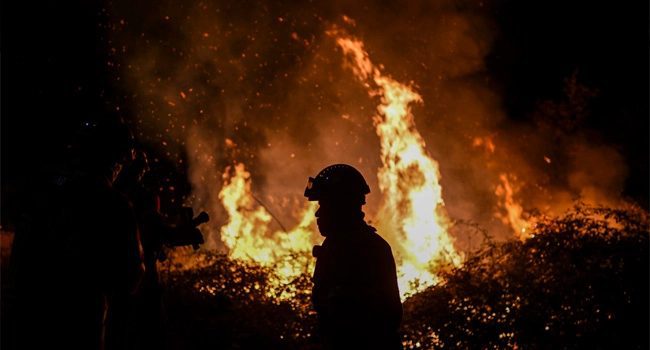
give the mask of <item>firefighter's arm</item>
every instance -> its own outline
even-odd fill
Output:
[[[380,287],[379,287],[381,303],[385,305],[387,327],[391,329],[398,329],[401,322],[403,312],[397,279],[396,266],[390,247],[387,245],[383,250],[379,265],[380,271],[379,277],[380,279]]]

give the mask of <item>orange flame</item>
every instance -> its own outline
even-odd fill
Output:
[[[342,49],[354,74],[369,90],[370,96],[379,96],[380,100],[374,120],[376,132],[380,139],[382,167],[378,171],[379,185],[383,198],[378,214],[378,220],[380,232],[391,234],[400,260],[398,268],[399,287],[403,298],[437,282],[436,270],[446,265],[458,266],[461,262],[461,256],[456,252],[451,238],[448,233],[449,220],[445,211],[441,186],[439,182],[440,175],[437,162],[428,155],[424,140],[416,128],[409,104],[422,101],[421,97],[411,88],[383,74],[371,61],[360,40],[344,36],[338,36],[335,41]],[[334,31],[329,34],[340,34]]]
[[[224,185],[219,194],[219,198],[228,214],[229,220],[221,229],[221,238],[224,244],[228,247],[231,258],[259,264],[264,266],[273,268],[274,274],[270,279],[271,288],[269,295],[282,301],[293,297],[294,293],[290,287],[290,282],[302,274],[311,272],[314,262],[310,254],[313,244],[312,226],[315,220],[316,203],[310,202],[306,207],[297,226],[288,232],[278,231],[269,235],[272,217],[267,210],[256,202],[252,194],[250,175],[241,162],[232,167],[227,167],[223,175]]]
[[[514,187],[511,183],[507,174],[502,173],[499,177],[501,183],[496,188],[495,193],[499,200],[498,204],[499,208],[505,211],[505,215],[499,212],[495,215],[501,219],[503,223],[510,226],[515,233],[515,236],[522,241],[530,237],[532,222],[530,222],[523,217],[524,211],[522,205],[514,198],[519,187]],[[509,176],[514,180],[517,180],[513,176]]]
[[[380,139],[382,166],[378,171],[379,186],[383,197],[377,217],[378,227],[393,244],[398,260],[398,280],[402,298],[417,292],[439,281],[436,272],[446,266],[458,266],[463,259],[455,249],[452,238],[448,233],[449,221],[444,206],[438,163],[427,154],[425,141],[416,128],[409,104],[422,101],[420,96],[411,88],[383,74],[370,60],[360,40],[338,35],[335,41],[343,50],[356,77],[368,87],[370,96],[378,96],[380,100],[374,120],[376,132]],[[288,232],[279,231],[269,235],[272,216],[264,207],[256,203],[251,191],[250,173],[241,162],[226,169],[223,175],[224,184],[218,196],[230,219],[221,229],[221,239],[228,248],[230,258],[257,263],[274,269],[271,294],[280,299],[290,298],[293,293],[287,292],[286,285],[301,274],[311,272],[314,262],[308,254],[317,237],[312,229],[317,204],[311,203],[303,210],[300,223]]]

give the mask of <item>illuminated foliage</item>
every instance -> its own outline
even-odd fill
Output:
[[[529,240],[487,245],[468,259],[461,267],[444,273],[445,282],[421,292],[406,300],[403,328],[405,348],[503,348],[548,349],[647,348],[648,310],[648,278],[649,234],[647,213],[640,210],[624,210],[578,207],[560,218],[538,220]],[[274,299],[266,291],[275,288],[271,283],[273,268],[240,263],[221,256],[207,255],[201,267],[162,273],[167,278],[169,311],[173,336],[181,349],[210,345],[232,348],[306,348],[319,342],[315,335],[315,315],[310,310],[310,278],[306,274],[295,279],[286,287],[296,292],[296,298],[289,300]]]
[[[184,349],[215,348],[240,348],[249,349],[272,348],[282,349],[295,348],[310,341],[314,328],[315,317],[309,312],[310,302],[311,280],[308,274],[302,274],[286,285],[286,292],[295,296],[290,300],[272,294],[277,290],[274,266],[265,267],[252,263],[245,263],[220,255],[200,253],[201,264],[188,269],[177,266],[172,262],[166,262],[161,273],[165,283],[165,302],[167,310],[169,343],[173,344],[172,348]]]
[[[434,287],[409,299],[405,304],[405,336],[410,347],[437,348],[505,348],[546,349],[647,348],[648,310],[648,217],[642,211],[578,207],[559,219],[546,219],[538,222],[531,238],[523,242],[512,242],[487,247],[470,259],[460,268],[446,275],[446,283]]]

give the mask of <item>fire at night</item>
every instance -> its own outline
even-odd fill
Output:
[[[564,348],[639,349],[648,348],[650,261],[648,87],[645,12],[579,1],[524,4],[513,1],[447,1],[322,3],[198,1],[129,2],[116,0],[91,4],[7,5],[3,11],[2,144],[2,270],[1,347],[9,349],[57,348],[102,349],[474,349]]]

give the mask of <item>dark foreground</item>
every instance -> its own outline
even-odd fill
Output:
[[[534,237],[523,243],[488,244],[469,258],[462,268],[445,272],[446,283],[428,289],[407,299],[404,304],[403,340],[406,348],[430,348],[619,349],[648,349],[649,241],[648,214],[641,210],[622,210],[579,208],[562,218],[540,221]],[[231,349],[319,349],[319,341],[315,333],[316,320],[309,303],[310,280],[307,274],[289,286],[298,293],[289,301],[278,301],[266,294],[268,270],[232,261],[222,256],[201,253],[202,267],[185,270],[175,268],[172,262],[163,263],[161,274],[163,279],[166,322],[166,342],[169,349],[201,349],[208,348]],[[3,263],[3,310],[6,306],[10,289],[5,280],[7,264]],[[3,332],[7,328],[3,318]]]

